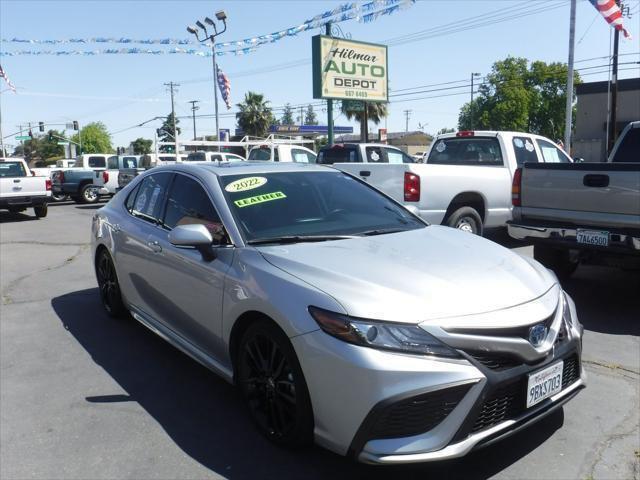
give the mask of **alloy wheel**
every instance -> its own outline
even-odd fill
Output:
[[[467,217],[461,217],[456,224],[455,228],[456,228],[469,233],[475,233],[475,230],[473,220]]]
[[[104,306],[108,313],[112,313],[116,310],[120,295],[118,283],[114,267],[112,261],[106,253],[101,254],[97,267],[97,276],[101,299]]]

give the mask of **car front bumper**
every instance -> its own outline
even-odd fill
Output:
[[[313,404],[316,442],[337,453],[350,455],[365,463],[390,464],[436,461],[464,456],[471,451],[503,438],[551,413],[584,388],[586,377],[581,364],[581,329],[572,326],[570,335],[543,360],[534,365],[523,364],[501,371],[494,371],[463,352],[464,360],[444,360],[384,351],[347,344],[318,330],[292,339],[303,369]],[[565,360],[563,377],[568,382],[561,391],[530,408],[526,408],[527,376],[560,360]],[[416,423],[425,425],[423,432],[415,432]],[[434,418],[433,422],[425,421],[426,417]],[[440,399],[443,406],[432,402]]]

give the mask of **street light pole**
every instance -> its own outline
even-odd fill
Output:
[[[224,29],[218,31],[216,24],[211,18],[205,17],[204,22],[212,27],[214,31],[212,34],[209,34],[205,25],[201,21],[196,21],[196,27],[192,26],[187,26],[187,31],[195,36],[200,43],[204,43],[207,41],[211,42],[213,69],[214,95],[215,121],[216,140],[220,141],[219,128],[218,90],[218,73],[215,49],[215,38],[225,32],[227,28],[226,22],[227,16],[223,10],[216,12],[215,16],[218,21],[222,21]],[[198,27],[204,32],[204,37],[200,38]],[[220,147],[218,144],[218,151],[220,151]]]

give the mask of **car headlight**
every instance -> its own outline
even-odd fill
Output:
[[[324,332],[346,342],[362,346],[406,353],[439,356],[451,358],[460,358],[460,354],[455,350],[440,341],[417,325],[403,324],[352,318],[348,316],[310,306],[309,312]]]
[[[575,326],[574,320],[571,314],[571,310],[570,307],[569,302],[565,293],[563,292],[562,296],[563,298],[563,319],[567,327]]]

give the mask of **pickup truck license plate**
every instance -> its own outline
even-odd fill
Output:
[[[609,245],[609,231],[598,231],[578,229],[576,239],[577,243],[600,246],[605,246],[605,247]]]
[[[563,361],[560,361],[544,369],[529,375],[527,391],[527,402],[526,407],[528,408],[533,406],[545,399],[561,391],[562,387]]]

